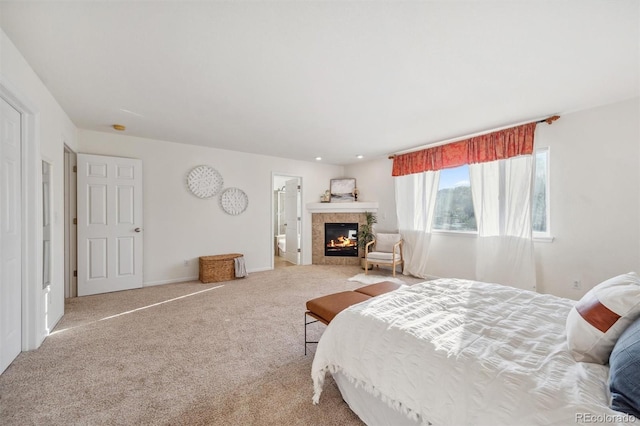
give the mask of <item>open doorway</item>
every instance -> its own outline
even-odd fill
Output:
[[[65,298],[77,297],[77,251],[76,228],[77,209],[76,204],[76,195],[77,191],[76,186],[76,153],[65,145],[64,148],[64,243],[65,255],[64,259],[65,293]]]
[[[274,173],[272,177],[272,235],[274,240],[272,255],[273,260],[272,264],[275,268],[301,264],[302,228],[301,220],[302,206],[301,198],[302,184],[302,178],[298,176],[283,175]]]

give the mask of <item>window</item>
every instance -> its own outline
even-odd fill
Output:
[[[436,200],[433,227],[436,230],[475,232],[477,230],[471,190],[468,164],[454,168],[440,170],[439,186]]]
[[[436,202],[433,226],[433,230],[468,232],[476,232],[477,228],[472,197],[468,165],[440,170],[440,178]],[[535,176],[532,204],[532,229],[534,237],[549,237],[549,152],[549,148],[543,148],[535,151],[535,160],[534,164]]]
[[[534,237],[545,237],[550,235],[549,226],[549,181],[548,177],[549,173],[549,148],[542,148],[535,151],[535,175],[532,204],[532,225]]]

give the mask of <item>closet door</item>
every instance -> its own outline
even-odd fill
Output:
[[[298,179],[290,179],[285,184],[285,204],[286,250],[285,259],[289,262],[298,265],[300,262],[300,216],[299,212],[300,198],[300,188],[298,183]]]
[[[142,162],[138,159],[78,154],[77,159],[77,185],[78,225],[77,229],[78,247],[78,296],[117,291],[142,287],[143,278],[142,185]]]
[[[0,99],[0,205],[0,274],[0,373],[4,371],[18,355],[22,348],[22,295],[22,214],[21,145],[21,114],[5,101]]]

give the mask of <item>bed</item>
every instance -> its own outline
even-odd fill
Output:
[[[276,235],[276,250],[275,254],[281,257],[285,257],[286,253],[286,235],[284,234],[279,234],[281,235]],[[298,233],[298,247],[300,247],[301,236]]]
[[[560,425],[597,423],[612,424],[639,424],[635,417],[609,408],[608,365],[575,361],[567,346],[566,320],[576,301],[500,285],[457,279],[441,279],[416,284],[370,299],[340,312],[329,325],[320,339],[312,365],[314,388],[313,402],[319,405],[326,373],[331,373],[350,408],[367,424],[420,425]]]
[[[276,236],[276,255],[279,256],[284,257],[286,252],[286,236],[285,234],[281,234]]]

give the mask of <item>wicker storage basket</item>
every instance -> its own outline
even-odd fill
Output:
[[[227,254],[199,257],[199,278],[202,283],[206,283],[226,281],[235,279],[235,258],[244,256],[241,254],[234,253],[230,254]]]

